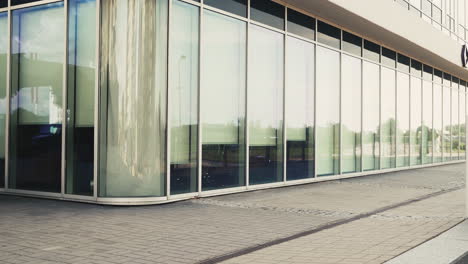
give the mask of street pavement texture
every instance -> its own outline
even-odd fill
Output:
[[[455,164],[318,183],[184,201],[165,205],[128,207],[105,206],[0,195],[0,263],[43,264],[71,263],[75,264],[164,263],[382,263],[449,229],[463,220],[464,206],[464,164]]]

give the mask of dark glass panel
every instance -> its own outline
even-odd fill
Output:
[[[382,63],[393,68],[397,66],[395,64],[396,60],[396,52],[391,50],[384,47],[382,47]]]
[[[281,5],[270,0],[251,0],[251,6],[250,13],[251,19],[273,27],[280,29],[284,29],[284,25],[285,7]]]
[[[449,86],[449,87],[451,86],[451,82],[452,76],[450,74],[444,73],[443,74],[443,82],[444,86]]]
[[[418,61],[412,59],[411,62],[411,73],[416,76],[421,77],[422,73],[422,63]]]
[[[317,40],[322,43],[338,49],[340,48],[341,30],[338,28],[321,21],[318,21],[318,38]]]
[[[64,23],[63,2],[16,10],[12,11],[12,26],[11,91],[10,156],[10,176],[9,187],[13,189],[19,189],[50,192],[61,192],[62,118],[62,101],[64,45],[64,30],[52,30],[50,29],[62,28]],[[20,45],[27,42],[29,45]]]
[[[423,65],[423,77],[424,79],[432,81],[433,77],[433,68],[427,65]]]
[[[223,10],[240,16],[245,17],[247,16],[247,0],[204,0],[204,4],[212,6]]]
[[[434,70],[434,81],[438,83],[442,83],[442,79],[443,75],[442,71],[435,69]]]
[[[380,62],[380,45],[377,44],[367,40],[364,40],[364,44],[363,57],[374,61],[376,62]]]
[[[409,73],[410,69],[410,58],[401,54],[398,54],[398,61],[397,66],[398,70],[403,71]]]
[[[457,88],[458,88],[459,80],[459,78],[452,76],[452,87]]]
[[[343,50],[356,55],[361,56],[362,54],[362,38],[348,32],[344,31],[343,32]]]
[[[17,5],[30,3],[35,2],[42,1],[40,0],[11,0],[11,4],[12,6]]]
[[[8,0],[0,0],[0,8],[4,8],[8,7]]]
[[[315,34],[316,20],[313,18],[301,13],[291,9],[288,9],[288,21],[287,28],[288,32],[307,38],[311,39],[315,39]]]

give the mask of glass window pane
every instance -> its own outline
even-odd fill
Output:
[[[314,57],[315,49],[313,44],[290,37],[288,37],[286,69],[287,73],[286,96],[287,148],[286,146],[287,174],[287,180],[310,178],[314,177],[314,90]]]
[[[442,91],[442,85],[434,83],[433,88],[433,134],[433,162],[442,162],[443,144],[443,123],[442,121],[443,115],[442,100],[443,102]]]
[[[397,114],[396,118],[397,122],[397,131],[396,129],[397,137],[396,166],[399,167],[410,166],[409,158],[410,142],[409,138],[410,130],[410,89],[409,87],[410,83],[410,79],[409,75],[403,73],[397,72]]]
[[[422,9],[423,13],[427,15],[427,16],[431,16],[431,9],[432,5],[430,1],[426,0],[422,0]]]
[[[410,58],[401,54],[398,54],[398,61],[397,66],[398,70],[403,71],[409,73],[410,69]]]
[[[240,16],[245,17],[247,16],[247,0],[204,0],[204,4],[207,5],[215,7],[223,10]]]
[[[380,134],[379,130],[380,124],[380,106],[379,102],[380,94],[380,84],[379,86],[380,73],[379,66],[375,64],[364,61],[363,64],[363,120],[362,145],[363,170],[366,171],[379,169],[380,159]]]
[[[340,29],[321,21],[318,21],[318,31],[317,40],[322,43],[334,48],[339,49],[340,49],[341,31]]]
[[[444,147],[443,157],[444,161],[450,161],[451,159],[451,88],[444,86],[443,93],[443,126],[444,130],[443,133],[443,149]]]
[[[166,195],[166,155],[166,132],[167,36],[167,1],[151,1],[141,0],[129,1],[107,0],[101,2],[102,20],[101,69],[101,142],[107,143],[100,146],[101,164],[99,187],[99,195],[110,197],[131,197],[162,196]]]
[[[171,195],[175,194],[195,192],[198,190],[198,172],[197,168],[198,152],[198,75],[199,25],[199,8],[195,6],[179,1],[174,1],[172,10],[173,14],[172,26],[170,83],[170,116],[170,187]]]
[[[364,44],[363,57],[374,61],[376,62],[380,62],[380,47],[379,45],[369,41],[365,40],[364,39]]]
[[[448,73],[443,73],[443,85],[447,87],[450,87],[451,85],[451,75],[447,74]]]
[[[315,38],[315,30],[316,24],[315,26],[316,21],[315,19],[306,15],[291,9],[288,9],[288,21],[287,28],[288,32],[307,38],[314,40]]]
[[[433,68],[429,66],[425,65],[423,65],[423,77],[425,80],[432,81],[433,79]]]
[[[283,34],[275,32],[253,25],[251,25],[249,36],[249,72],[250,70],[248,95],[249,101],[248,109],[249,113],[249,167],[250,184],[257,184],[283,181],[283,134],[282,130],[283,118],[283,68],[284,64],[283,57]]]
[[[462,88],[459,92],[459,128],[460,134],[459,141],[460,139],[459,150],[459,159],[465,159],[466,155],[466,134],[465,130],[466,114],[466,103],[465,90],[465,86],[459,86]]]
[[[270,26],[280,29],[284,30],[284,25],[285,7],[277,3],[270,0],[251,0],[250,15],[251,19]]]
[[[204,56],[202,68],[203,84],[201,94],[203,103],[201,115],[202,125],[202,190],[206,190],[241,186],[245,186],[245,94],[246,72],[246,23],[242,21],[205,10],[204,39],[203,52]]]
[[[361,56],[362,50],[362,38],[350,33],[343,31],[343,50],[356,55]]]
[[[343,150],[342,155],[342,173],[358,172],[361,171],[361,100],[362,96],[361,91],[361,60],[347,55],[343,55],[342,60],[342,132],[342,146]]]
[[[395,62],[396,64],[396,52],[393,51],[384,47],[382,47],[382,64],[384,64],[390,67],[394,68],[396,67]]]
[[[0,14],[0,188],[4,188],[5,166],[5,140],[6,118],[6,89],[7,67],[8,36],[8,17],[6,12]]]
[[[8,7],[8,0],[0,0],[0,8],[4,8]]]
[[[451,130],[452,140],[451,159],[454,160],[458,160],[459,158],[459,118],[458,114],[459,114],[458,88],[458,84],[453,84],[451,93],[452,97],[451,106],[452,106],[451,117]]]
[[[12,32],[11,85],[10,162],[10,188],[52,192],[61,192],[61,147],[63,114],[62,103],[64,44],[64,18],[63,3],[55,3],[38,7],[26,8],[12,11]],[[21,45],[26,42],[29,45]]]
[[[421,118],[422,104],[422,83],[421,79],[415,77],[411,77],[411,95],[410,93],[411,106],[410,121],[411,119],[410,142],[410,165],[421,165],[421,130],[422,122]]]
[[[340,160],[340,82],[336,75],[340,72],[340,57],[338,52],[322,47],[317,47],[317,65],[321,66],[316,68],[317,88],[316,92],[317,100],[317,110],[318,114],[316,123],[317,127],[317,176],[334,175],[339,174]]]
[[[11,4],[12,6],[17,5],[30,3],[35,2],[42,1],[40,0],[11,0]]]
[[[423,112],[422,140],[422,164],[428,164],[432,163],[433,151],[433,124],[432,115],[433,115],[432,111],[433,99],[432,82],[424,80],[423,83],[423,98],[422,102]]]
[[[435,83],[442,83],[442,72],[440,70],[434,69],[434,72],[433,79]]]
[[[96,4],[95,0],[70,0],[68,6],[70,19],[69,23],[68,48],[68,65],[67,120],[67,138],[66,151],[67,160],[66,173],[67,177],[66,184],[66,192],[70,194],[85,195],[93,195],[94,185],[94,119],[96,55]]]
[[[407,9],[409,8],[409,4],[404,0],[396,0],[396,2],[402,6]]]
[[[421,77],[422,75],[422,63],[421,63],[417,61],[412,59],[411,62],[411,74],[416,76]]]
[[[395,141],[395,106],[395,99],[396,94],[395,79],[395,71],[384,67],[382,67],[381,78],[381,129],[381,133],[382,155],[381,160],[382,162],[381,167],[382,169],[391,168],[395,168],[395,150],[396,146]]]

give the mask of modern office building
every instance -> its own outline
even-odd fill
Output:
[[[468,71],[463,67],[468,58],[463,46],[468,39],[468,0],[364,0],[360,1],[340,0],[59,0],[0,0],[0,193],[29,195],[106,204],[153,204],[184,199],[360,176],[460,162],[466,158],[465,126]]]

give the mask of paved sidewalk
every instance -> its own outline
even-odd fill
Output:
[[[333,222],[341,221],[400,203],[449,189],[460,188],[464,185],[464,164],[459,164],[386,174],[284,188],[193,200],[158,206],[126,207],[102,206],[58,201],[24,198],[0,195],[0,255],[2,264],[19,263],[49,264],[56,263],[98,264],[137,263],[184,263],[209,262],[223,256],[260,246],[301,233],[311,231]],[[301,249],[313,244],[326,250],[320,252],[324,259],[340,251],[338,261],[351,256],[339,249],[352,244],[356,252],[361,246],[374,251],[365,253],[367,260],[375,262],[396,253],[391,252],[405,250],[441,232],[460,221],[463,210],[461,191],[454,191],[436,196],[341,225],[309,236],[264,249],[268,250],[302,240]],[[399,235],[404,230],[404,237],[390,235],[397,230]],[[314,258],[319,258],[318,252],[311,248]],[[267,258],[259,258],[258,263],[268,262]],[[259,254],[262,250],[251,253]]]
[[[457,264],[457,260],[461,261],[460,257],[465,261],[458,264],[466,263],[464,256],[468,251],[468,220],[465,221],[444,233],[425,243],[387,262],[387,264],[404,264],[408,263],[417,264],[448,264],[452,263]]]

